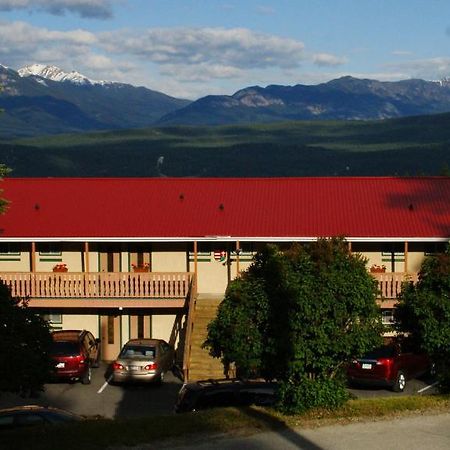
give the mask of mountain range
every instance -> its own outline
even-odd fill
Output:
[[[0,65],[0,108],[4,110],[0,122],[0,136],[8,138],[100,130],[143,128],[150,126],[163,116],[190,103],[189,101],[172,97],[143,87],[136,87],[128,84],[111,82],[93,81],[76,72],[66,73],[55,67],[49,66],[31,65],[17,71]]]
[[[247,87],[230,96],[222,95],[208,95],[195,101],[180,99],[143,87],[136,87],[129,84],[92,80],[77,72],[68,73],[54,66],[32,64],[17,71],[0,65],[0,108],[4,110],[0,122],[0,137],[9,138],[102,130],[132,129],[156,126],[245,124],[297,120],[372,120],[438,113],[450,111],[450,80],[430,81],[415,79],[391,82],[344,77],[320,84],[287,86],[277,85]]]

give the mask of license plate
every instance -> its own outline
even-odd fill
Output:
[[[129,366],[129,370],[136,371],[140,369],[140,367],[138,366]]]
[[[57,362],[56,368],[61,369],[65,368],[65,363],[63,362],[59,362],[58,364]]]
[[[363,363],[362,365],[362,369],[372,369],[372,365],[371,364]]]

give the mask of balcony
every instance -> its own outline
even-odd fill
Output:
[[[370,273],[378,281],[379,297],[379,301],[382,302],[382,306],[386,308],[393,308],[401,291],[402,283],[406,281],[416,283],[418,279],[418,273],[380,272]]]
[[[137,308],[146,307],[171,308],[184,308],[190,291],[193,274],[186,272],[160,273],[154,272],[130,273],[126,272],[114,273],[107,272],[91,273],[63,272],[2,272],[0,276],[0,280],[9,286],[14,297],[29,298],[29,307],[41,307],[45,308],[60,307],[108,308],[113,307]]]

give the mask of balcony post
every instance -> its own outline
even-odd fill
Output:
[[[407,274],[408,272],[408,241],[405,241],[404,244],[404,273]]]
[[[194,270],[195,284],[197,285],[198,266],[198,245],[197,241],[194,241]]]
[[[236,274],[238,278],[240,274],[240,244],[238,239],[236,242]]]
[[[30,261],[30,271],[34,273],[35,271],[36,273],[36,244],[35,242],[31,242]]]
[[[90,273],[89,260],[89,244],[90,243],[86,242],[84,244],[84,272]]]

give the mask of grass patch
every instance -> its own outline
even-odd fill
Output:
[[[31,448],[35,450],[77,450],[81,448],[85,450],[104,449],[111,447],[131,446],[146,443],[153,443],[166,439],[175,439],[190,438],[207,433],[220,434],[250,434],[255,432],[290,427],[314,427],[336,423],[347,423],[405,416],[420,413],[433,414],[450,411],[450,396],[415,396],[349,400],[344,407],[331,411],[320,409],[313,410],[301,415],[286,416],[270,409],[258,408],[234,408],[218,409],[193,413],[165,416],[153,416],[144,418],[123,420],[92,420],[67,426],[53,427],[49,429],[29,429],[25,434],[23,430],[15,431],[3,431],[0,435],[0,448],[18,450]]]

